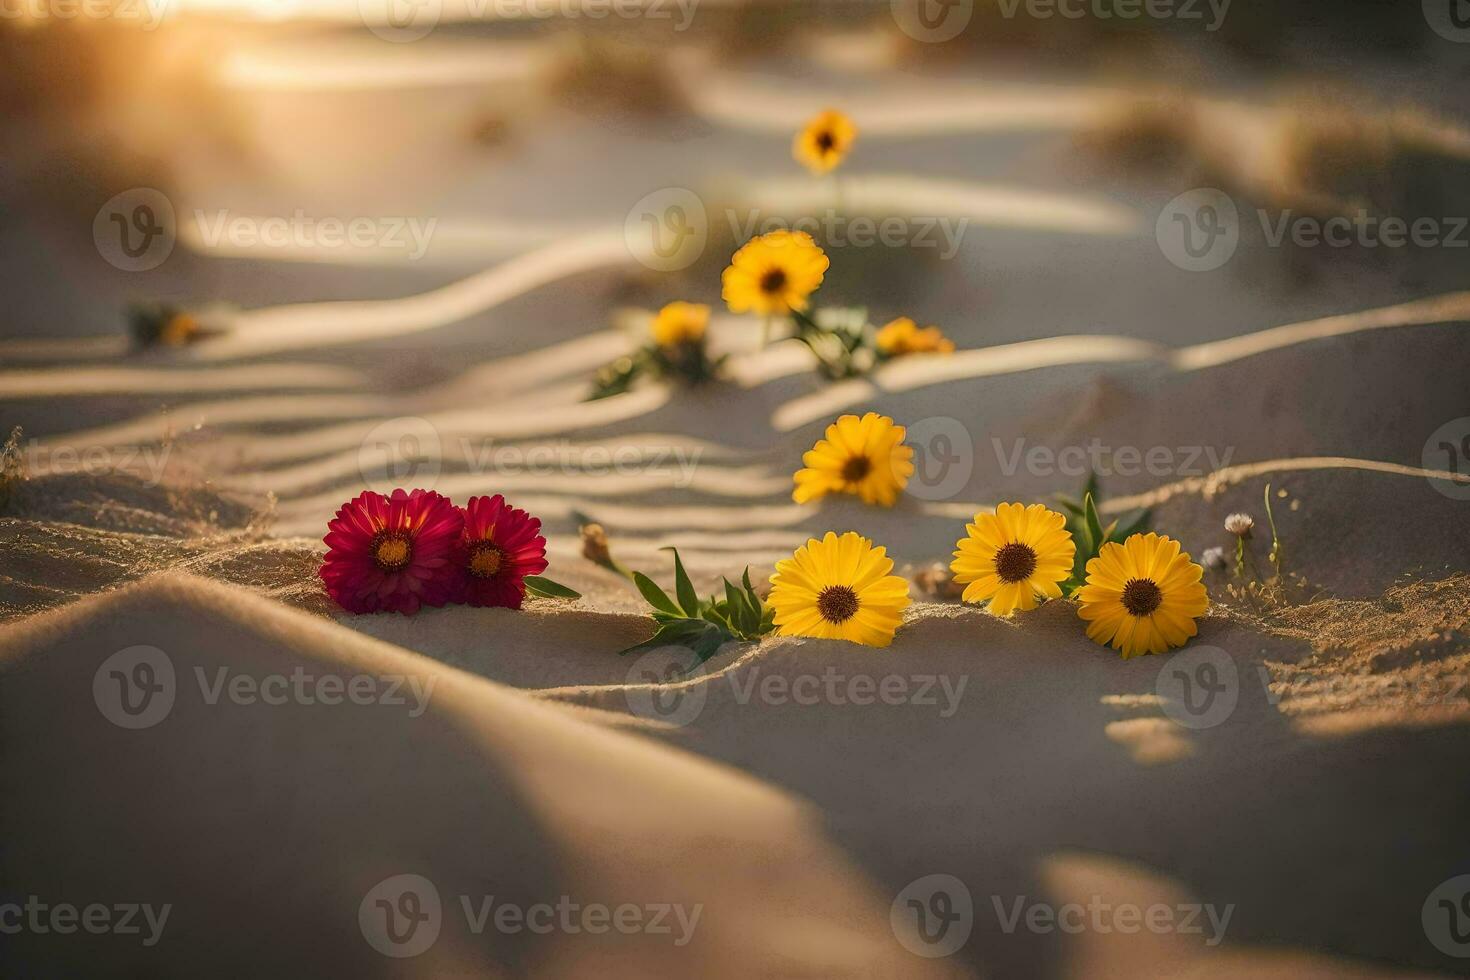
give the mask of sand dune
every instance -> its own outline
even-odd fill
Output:
[[[155,973],[204,973],[223,956],[291,972],[313,963],[364,976],[501,976],[518,967],[532,975],[748,976],[804,973],[954,975],[908,956],[888,933],[887,902],[825,839],[812,812],[791,797],[724,767],[577,719],[575,712],[531,700],[428,659],[241,593],[190,578],[171,578],[30,621],[0,642],[0,696],[8,744],[47,725],[57,735],[1,762],[8,784],[31,786],[23,809],[14,793],[3,804],[6,826],[29,842],[1,858],[10,886],[58,900],[117,892],[172,908],[165,941],[147,949],[81,933],[62,944],[35,932],[7,941],[6,963],[23,972],[109,958],[111,965]],[[528,950],[525,932],[475,932],[459,901],[532,905],[568,898],[579,905],[678,905],[699,918],[682,934],[565,932]],[[411,874],[431,882],[443,910],[427,921],[438,937],[412,961],[386,958],[369,943],[389,943],[372,920],[357,917],[380,882]],[[173,703],[153,727],[124,731],[106,718],[110,657],[142,644],[162,666]],[[262,682],[300,670],[308,677],[362,678],[376,686],[373,701],[337,704],[211,698],[198,679],[221,672]],[[241,916],[270,931],[270,944],[238,926]],[[129,846],[97,850],[96,843],[122,833]],[[390,680],[404,687],[403,704],[387,691]]]
[[[633,261],[621,231],[595,233],[525,254],[471,277],[425,294],[381,302],[336,302],[298,305],[244,312],[233,320],[230,333],[198,345],[192,352],[198,361],[215,361],[292,350],[339,345],[383,337],[402,336],[453,323],[519,295],[578,272],[627,264]]]

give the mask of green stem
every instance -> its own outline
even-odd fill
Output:
[[[1282,575],[1283,556],[1281,543],[1275,522],[1271,504],[1271,484],[1267,482],[1264,493],[1265,508],[1272,535],[1272,541],[1269,559],[1279,579]]]

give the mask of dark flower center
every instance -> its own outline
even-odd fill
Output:
[[[852,588],[845,586],[831,586],[824,589],[817,598],[817,610],[828,621],[835,624],[843,622],[852,617],[860,607],[858,597]]]
[[[824,153],[832,150],[835,146],[835,139],[832,133],[828,131],[823,131],[816,136],[816,145],[819,150]]]
[[[772,268],[763,274],[759,282],[760,289],[766,293],[775,293],[781,291],[787,283],[787,276],[785,270],[781,268]]]
[[[380,569],[386,572],[392,572],[400,570],[408,565],[412,558],[412,542],[409,536],[401,532],[381,531],[375,538],[371,549],[373,558]]]
[[[1004,582],[1014,583],[1026,580],[1035,572],[1037,565],[1037,554],[1031,547],[1018,543],[1008,543],[997,551],[994,558],[994,564],[997,576]]]
[[[504,557],[503,551],[495,545],[489,542],[479,542],[472,547],[468,565],[470,573],[477,578],[490,578],[496,575],[501,568]]]
[[[859,482],[872,471],[872,462],[865,456],[853,456],[844,462],[841,473],[844,480],[851,483]]]
[[[1162,604],[1163,594],[1159,586],[1150,579],[1134,578],[1126,581],[1121,598],[1121,602],[1128,613],[1136,617],[1143,617],[1151,614]]]

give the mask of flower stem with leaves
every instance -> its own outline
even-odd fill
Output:
[[[676,549],[666,549],[673,551],[675,566],[675,593],[672,597],[647,576],[635,570],[631,578],[651,608],[656,632],[647,640],[620,652],[626,654],[667,646],[683,646],[692,651],[701,662],[710,659],[723,644],[734,641],[755,641],[774,630],[774,610],[765,604],[753,588],[747,567],[739,585],[724,579],[724,597],[701,598],[695,590]]]

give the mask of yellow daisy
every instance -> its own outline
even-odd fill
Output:
[[[812,538],[789,559],[778,562],[770,580],[772,587],[768,600],[780,635],[840,639],[878,647],[888,646],[901,622],[903,610],[911,603],[908,580],[890,573],[894,565],[883,549],[852,531],[839,536],[829,530],[821,541]]]
[[[1102,546],[1098,556],[1088,562],[1086,583],[1077,593],[1080,617],[1088,622],[1087,635],[1099,644],[1110,645],[1121,652],[1124,659],[1147,653],[1160,653],[1183,644],[1198,632],[1194,620],[1208,608],[1207,592],[1201,581],[1203,571],[1171,538],[1153,533],[1132,535],[1121,544],[1112,541]]]
[[[665,305],[654,319],[651,330],[655,343],[661,347],[672,347],[684,343],[698,341],[705,336],[710,315],[710,307],[706,305],[677,301]]]
[[[165,322],[160,331],[158,337],[159,341],[168,346],[182,346],[190,343],[197,339],[201,329],[198,320],[188,313],[177,313]]]
[[[931,326],[919,329],[911,318],[902,317],[894,320],[878,330],[875,338],[878,349],[884,354],[890,357],[921,353],[952,353],[955,348],[953,342],[947,339],[937,327]]]
[[[795,472],[793,498],[798,503],[807,503],[832,493],[855,494],[867,503],[891,507],[914,471],[912,448],[903,444],[906,430],[888,417],[869,412],[860,419],[854,415],[844,415],[826,429],[825,436],[803,455],[804,468]]]
[[[1040,504],[1000,503],[993,514],[979,512],[967,527],[968,536],[958,541],[951,566],[955,583],[967,584],[962,596],[965,602],[989,602],[989,611],[1000,616],[1035,608],[1038,597],[1057,598],[1061,595],[1060,585],[1072,572],[1076,546],[1065,526],[1065,516]]]
[[[793,310],[805,310],[811,293],[819,287],[829,266],[829,259],[808,233],[798,231],[778,230],[754,238],[736,251],[722,276],[722,295],[733,313],[752,311],[764,315],[784,315]]]
[[[814,173],[823,174],[830,172],[842,162],[856,139],[857,131],[851,119],[842,112],[830,109],[822,112],[812,119],[796,136],[793,143],[793,154],[796,160]]]

